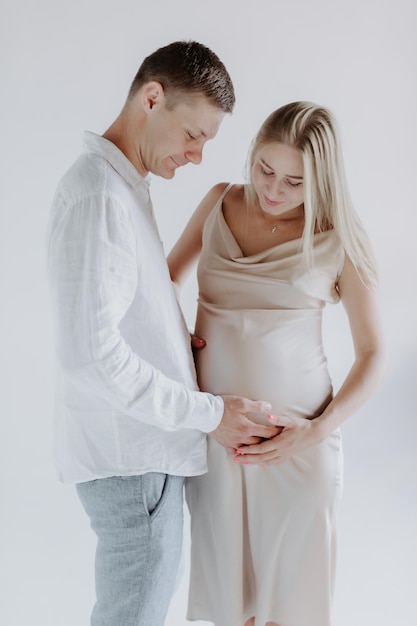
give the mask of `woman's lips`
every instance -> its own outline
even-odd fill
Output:
[[[264,194],[264,200],[267,205],[272,206],[279,206],[283,204],[285,203],[282,201],[275,201],[271,200],[267,197]]]

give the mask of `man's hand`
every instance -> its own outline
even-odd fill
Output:
[[[236,453],[236,450],[242,445],[247,445],[256,444],[264,440],[276,436],[282,429],[279,427],[261,425],[253,421],[248,417],[247,413],[262,413],[269,414],[272,408],[270,403],[262,401],[254,401],[244,398],[236,396],[222,396],[224,403],[224,410],[223,417],[218,427],[213,431],[208,434],[231,453]]]
[[[239,450],[238,456],[236,456],[235,461],[247,464],[273,465],[282,463],[294,456],[300,453],[307,448],[322,441],[322,434],[320,431],[320,424],[318,420],[310,420],[305,418],[284,416],[274,416],[270,415],[269,422],[281,425],[281,433],[274,437],[257,445],[253,445],[246,447],[242,446]]]

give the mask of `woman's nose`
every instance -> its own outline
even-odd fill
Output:
[[[280,196],[284,189],[283,186],[283,181],[275,177],[274,180],[270,181],[270,186],[269,191],[270,189],[270,194],[275,198]]]

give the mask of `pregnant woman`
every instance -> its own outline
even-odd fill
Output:
[[[218,626],[330,626],[335,567],[336,517],[342,489],[342,450],[339,426],[367,400],[380,380],[384,363],[376,285],[376,272],[368,238],[349,198],[334,119],[328,109],[306,102],[295,102],[274,111],[263,124],[253,144],[249,160],[249,181],[247,185],[218,184],[206,195],[168,258],[172,279],[179,286],[198,255],[199,300],[195,333],[207,343],[197,354],[196,365],[201,389],[216,394],[234,394],[271,401],[273,410],[268,422],[283,427],[278,435],[254,445],[227,451],[209,437],[208,474],[188,480],[186,491],[192,526],[191,578],[188,619],[212,621]],[[334,396],[322,343],[322,311],[326,303],[341,302],[347,312],[355,353],[353,364],[339,391]],[[267,422],[264,416],[252,415],[254,420]]]

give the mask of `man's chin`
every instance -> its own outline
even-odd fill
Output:
[[[150,171],[151,174],[155,176],[163,178],[168,180],[174,178],[176,171],[174,168],[156,168]]]
[[[175,177],[176,171],[175,169],[170,169],[172,170],[165,170],[162,174],[161,172],[160,176],[166,179],[171,179]]]
[[[175,164],[175,167],[170,161],[168,165],[168,163],[161,163],[158,169],[159,171],[155,172],[155,174],[168,180],[174,178],[176,173],[177,168]]]

